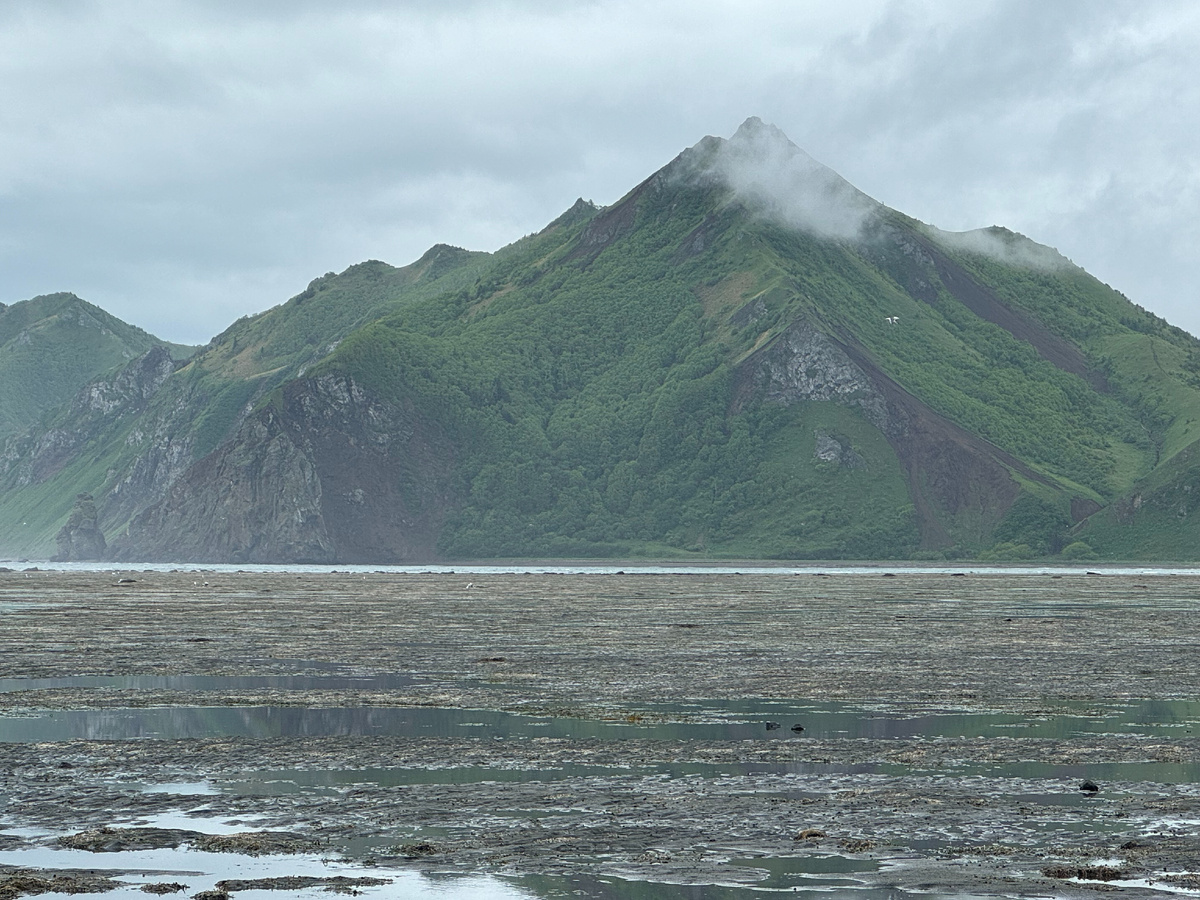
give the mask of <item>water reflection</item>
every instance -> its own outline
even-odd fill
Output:
[[[799,900],[907,900],[914,897],[923,900],[976,900],[976,895],[964,893],[944,894],[929,892],[910,892],[891,887],[875,887],[862,884],[838,886],[811,881],[804,886],[776,887],[761,883],[750,886],[711,884],[675,884],[656,882],[629,881],[613,877],[574,876],[570,877],[528,876],[513,880],[544,900],[585,897],[591,900],[746,900],[761,896],[763,892],[786,892],[787,896]],[[782,858],[771,861],[777,870],[782,870],[792,860]],[[766,861],[757,858],[746,864],[760,866]]]
[[[34,869],[80,870],[99,875],[108,875],[123,884],[102,896],[122,900],[146,897],[145,885],[172,883],[185,885],[184,896],[214,889],[217,882],[228,879],[257,879],[296,876],[327,880],[334,877],[386,879],[387,885],[364,886],[340,892],[412,900],[532,900],[534,889],[490,876],[456,876],[428,877],[414,872],[357,866],[311,855],[261,856],[196,851],[188,848],[127,851],[100,854],[54,847],[41,847],[17,850],[0,850],[0,865]],[[260,894],[256,891],[240,891],[234,896],[249,897],[329,898],[331,890],[322,884]]]
[[[730,882],[751,878],[754,883],[689,885],[630,880],[609,876],[534,876],[512,877],[435,875],[376,866],[364,867],[311,855],[259,856],[196,851],[185,846],[177,849],[126,851],[98,854],[50,846],[0,851],[0,866],[40,869],[85,871],[111,877],[122,884],[103,896],[120,900],[145,897],[147,885],[170,883],[185,885],[185,897],[203,890],[213,890],[217,882],[228,879],[258,879],[297,876],[324,880],[337,877],[383,879],[387,884],[356,886],[352,893],[405,900],[552,900],[584,896],[596,900],[747,900],[765,891],[787,891],[789,896],[813,900],[892,900],[918,896],[924,900],[943,900],[944,895],[906,892],[893,888],[872,887],[853,878],[854,873],[874,871],[876,864],[833,856],[758,858],[730,863]],[[264,897],[322,898],[330,896],[327,885],[318,885],[271,892]],[[259,896],[258,891],[238,892],[238,896]],[[969,895],[955,894],[961,900],[970,900]]]
[[[387,735],[421,737],[481,737],[499,740],[535,737],[606,740],[739,741],[803,741],[834,738],[877,739],[1025,737],[1063,739],[1083,734],[1129,734],[1176,737],[1195,728],[1200,720],[1200,701],[1147,701],[1049,714],[880,712],[837,703],[811,704],[749,703],[663,704],[619,720],[532,716],[489,710],[423,707],[337,707],[321,708],[256,706],[119,708],[96,710],[48,710],[0,717],[0,742],[58,741],[84,738],[97,740]],[[245,679],[256,682],[274,679],[266,676]],[[279,676],[285,682],[298,676]]]
[[[390,673],[369,675],[315,675],[293,674],[240,676],[152,675],[79,675],[52,677],[0,677],[0,693],[40,690],[89,689],[171,691],[286,690],[390,690],[410,687],[420,680],[411,676]]]
[[[1200,761],[1087,763],[1087,776],[1105,784],[1099,797],[1077,791],[1082,768],[1023,760],[979,764],[944,760],[935,768],[887,763],[848,765],[807,763],[799,758],[814,739],[878,740],[995,737],[1067,738],[1081,734],[1180,735],[1200,720],[1200,701],[1058,704],[1035,714],[942,712],[918,708],[869,708],[849,704],[764,701],[708,702],[661,704],[618,721],[527,715],[483,710],[371,707],[179,707],[91,710],[51,710],[0,717],[0,742],[43,742],[85,738],[111,740],[348,735],[473,738],[496,742],[535,739],[791,742],[798,759],[773,764],[660,762],[643,766],[563,765],[540,769],[489,768],[485,766],[261,771],[210,783],[163,785],[167,792],[259,796],[343,794],[352,785],[467,784],[584,779],[780,776],[770,787],[779,796],[800,797],[803,789],[825,793],[847,783],[843,776],[853,775],[856,786],[902,776],[914,782],[954,775],[968,791],[978,778],[980,793],[1005,806],[1028,807],[1008,836],[1027,842],[1123,832],[1131,826],[1125,808],[1143,797],[1138,783],[1200,783]],[[396,879],[392,886],[364,889],[366,896],[428,898],[561,898],[579,896],[635,900],[748,900],[754,893],[778,891],[813,900],[897,900],[911,895],[866,883],[878,869],[875,861],[815,853],[806,856],[742,858],[727,863],[728,879],[705,885],[676,885],[601,876],[431,879],[400,870],[370,870]],[[187,882],[195,891],[226,877],[252,877],[229,869],[243,860],[208,861],[190,851],[174,858],[103,859],[104,866],[161,870],[156,880],[186,881],[180,871],[202,872]],[[974,834],[948,825],[935,840],[907,840],[910,850],[937,852]],[[80,860],[38,862],[30,850],[4,850],[0,864],[75,866]],[[515,806],[491,810],[492,816],[529,818],[533,811]],[[290,856],[271,872],[298,874]],[[295,676],[278,676],[278,687],[296,686]],[[797,776],[831,776],[795,782],[795,791],[785,779]],[[319,887],[288,896],[325,896]],[[108,896],[141,896],[140,886]],[[99,860],[90,854],[85,865],[93,869]],[[64,853],[44,847],[35,853]]]

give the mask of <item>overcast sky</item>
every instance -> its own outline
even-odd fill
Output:
[[[1185,0],[950,0],[775,2],[692,0],[593,2],[224,2],[8,0],[0,5],[0,303],[65,289],[165,338],[202,344],[237,317],[281,303],[316,276],[370,258],[406,265],[436,241],[491,251],[543,226],[581,196],[607,205],[706,134],[729,136],[748,115],[761,116],[870,196],[949,231],[1001,224],[1051,245],[1143,306],[1200,335],[1200,4]]]

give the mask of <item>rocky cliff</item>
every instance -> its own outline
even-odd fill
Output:
[[[77,496],[75,505],[66,523],[56,536],[58,551],[54,561],[92,561],[104,559],[107,549],[105,539],[97,524],[97,510],[92,494],[82,493]]]
[[[743,366],[738,406],[742,407],[756,399],[785,406],[827,401],[857,410],[886,437],[904,468],[920,528],[921,546],[927,549],[949,546],[954,531],[962,539],[965,530],[982,536],[1002,520],[1021,490],[1013,474],[1044,484],[1047,480],[1016,458],[954,424],[897,384],[873,364],[862,348],[837,341],[802,319],[785,330],[778,339],[752,356]],[[818,433],[818,456],[822,451],[832,458],[853,460],[852,450]]]
[[[250,417],[228,443],[184,472],[162,500],[142,511],[112,547],[111,558],[123,560],[178,560],[250,562],[397,562],[434,557],[436,536],[448,505],[448,480],[454,453],[442,433],[400,406],[379,402],[351,379],[327,375],[289,383],[275,402]]]
[[[48,428],[34,428],[8,442],[0,455],[0,479],[18,487],[40,483],[52,477],[77,458],[82,449],[102,431],[120,420],[132,418],[145,411],[148,402],[179,365],[165,346],[157,346],[132,361],[111,378],[101,378],[84,385],[72,400],[65,414],[57,417],[57,421]]]

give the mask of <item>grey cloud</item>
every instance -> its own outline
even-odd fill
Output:
[[[730,188],[739,201],[757,214],[782,223],[832,238],[857,239],[869,218],[878,208],[878,204],[798,147],[778,128],[753,117],[746,121],[728,141],[699,145],[693,153],[703,153],[711,148],[712,158],[706,162],[708,172]]]
[[[928,232],[939,242],[950,247],[990,257],[1002,262],[1036,269],[1053,271],[1071,266],[1071,262],[1054,249],[1030,240],[1023,236],[1002,228],[995,226],[963,232],[948,232],[932,227]]]
[[[109,2],[16,2],[0,6],[0,302],[69,288],[166,337],[203,341],[237,316],[279,303],[322,272],[373,257],[404,265],[437,240],[491,250],[544,225],[580,195],[609,203],[707,133],[727,134],[750,114],[766,118],[868,195],[944,229],[961,231],[997,223],[1051,245],[1143,304],[1199,332],[1194,250],[1197,188],[1200,16],[1188,2],[982,2],[852,0],[836,5],[745,2],[409,3]],[[751,165],[730,173],[747,193],[798,190]],[[821,208],[802,192],[793,208]],[[853,218],[825,226],[853,231]]]

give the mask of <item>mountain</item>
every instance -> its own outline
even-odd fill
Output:
[[[193,348],[170,345],[69,293],[40,296],[10,305],[0,304],[0,439],[22,431],[37,423],[47,411],[54,410],[71,399],[86,383],[157,346],[165,346],[178,355],[187,355]]]
[[[20,550],[45,546],[82,493],[95,497],[96,519],[114,559],[255,562],[395,562],[449,558],[595,556],[806,558],[1196,558],[1200,397],[1200,342],[1130,302],[1051,249],[999,227],[958,234],[943,232],[872,200],[760,120],[749,119],[730,140],[706,137],[608,208],[580,201],[542,231],[488,256],[440,246],[403,270],[371,262],[319,279],[285,305],[234,324],[183,368],[146,377],[128,371],[84,390],[54,424],[10,441],[0,460],[0,523],[53,506]],[[128,397],[90,420],[86,396]],[[120,379],[154,390],[118,389]]]
[[[282,306],[238,320],[181,366],[163,349],[152,350],[79,389],[70,402],[38,424],[0,445],[0,553],[10,556],[46,556],[55,552],[55,536],[71,514],[78,494],[93,494],[99,507],[98,526],[108,537],[123,531],[130,517],[161,497],[187,469],[210,452],[250,413],[259,398],[332,352],[344,335],[395,306],[471,282],[474,270],[491,257],[438,244],[413,265],[398,269],[373,260],[352,267],[340,275],[325,274]]]

